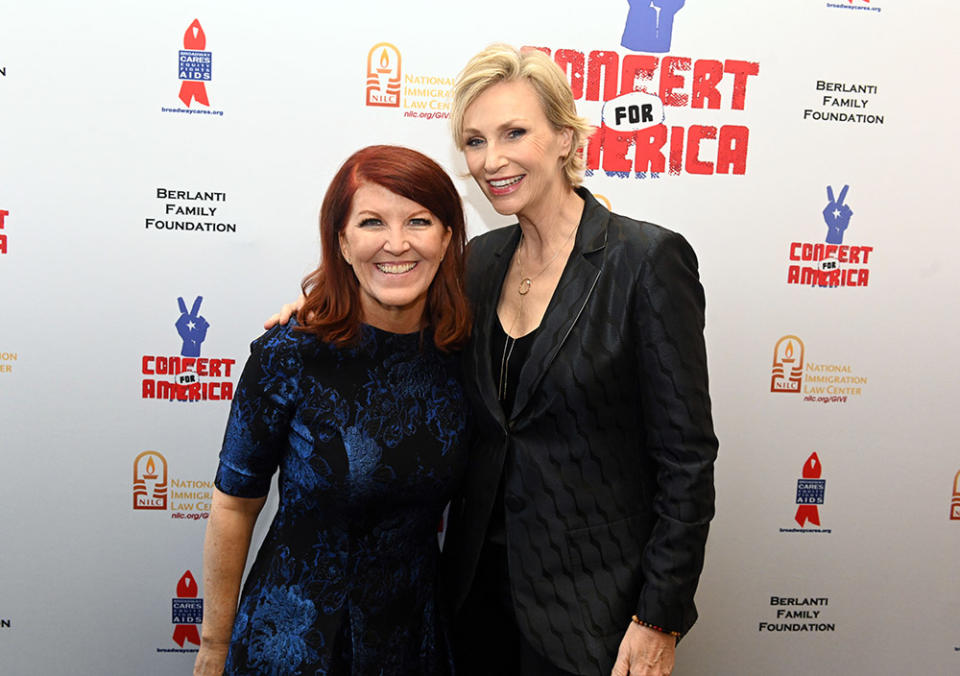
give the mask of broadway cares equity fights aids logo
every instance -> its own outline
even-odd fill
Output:
[[[408,72],[403,63],[401,53],[397,46],[389,42],[380,42],[371,47],[366,56],[366,77],[365,100],[366,106],[404,109],[403,118],[432,119],[445,119],[449,117],[450,100],[455,79],[452,74],[429,74]]]
[[[226,400],[232,399],[233,391],[232,373],[235,360],[221,357],[201,357],[201,347],[210,324],[199,312],[204,297],[197,295],[189,312],[183,297],[177,299],[180,313],[174,324],[181,341],[180,356],[168,356],[160,354],[143,355],[141,360],[142,382],[142,398],[147,399],[188,402]]]
[[[206,35],[199,21],[195,18],[183,35],[183,48],[178,55],[178,77],[180,84],[178,98],[187,108],[161,106],[161,112],[189,114],[223,115],[223,110],[211,110],[206,86],[212,79],[212,53],[206,50]],[[196,107],[194,103],[204,107]]]
[[[211,481],[174,478],[169,478],[169,467],[165,456],[153,450],[141,452],[133,461],[133,510],[167,511],[169,505],[172,519],[202,520],[208,518],[211,505],[213,486]]]
[[[187,570],[181,577],[176,586],[176,598],[172,598],[172,623],[175,627],[171,639],[181,648],[157,648],[157,652],[168,653],[197,652],[198,648],[184,647],[188,643],[198,646],[201,644],[199,628],[203,618],[203,599],[199,597],[199,590],[198,585],[191,571]]]
[[[804,394],[802,401],[821,403],[846,403],[848,399],[862,395],[867,378],[855,374],[849,364],[837,363],[811,362],[806,355],[806,348],[803,341],[795,335],[784,335],[775,344],[771,374],[770,389],[772,393]]]
[[[608,49],[585,50],[532,46],[550,55],[566,73],[580,112],[598,126],[585,147],[587,176],[600,175],[618,178],[657,178],[667,175],[746,174],[750,131],[743,118],[748,99],[748,85],[759,73],[759,63],[746,60],[663,55],[671,49],[684,0],[630,0],[620,43],[629,53]]]
[[[779,532],[807,532],[830,533],[832,529],[813,528],[808,525],[821,526],[819,507],[824,504],[826,481],[822,478],[822,466],[818,456],[815,451],[807,459],[803,466],[801,478],[797,480],[796,499],[797,508],[794,519],[801,529],[791,528],[781,528]]]
[[[832,186],[827,185],[827,204],[821,213],[826,230],[824,242],[794,241],[789,244],[789,260],[787,264],[787,285],[801,285],[824,289],[832,289],[840,287],[865,287],[869,285],[870,274],[869,265],[874,246],[844,244],[844,237],[850,225],[853,214],[852,208],[845,202],[850,185],[844,185],[836,197]]]

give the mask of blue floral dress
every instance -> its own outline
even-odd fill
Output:
[[[253,343],[231,409],[215,483],[226,494],[243,497],[266,496],[273,472],[279,467],[279,508],[245,583],[238,607],[225,674],[448,674],[451,657],[436,601],[437,530],[442,510],[458,484],[465,466],[466,405],[456,371],[456,359],[437,352],[428,334],[391,334],[365,325],[357,346],[338,349],[290,326],[274,328]]]

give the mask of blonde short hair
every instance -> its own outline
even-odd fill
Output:
[[[564,175],[570,185],[576,187],[582,182],[584,160],[581,150],[593,130],[587,119],[578,115],[571,90],[563,70],[545,53],[534,49],[521,51],[507,44],[497,43],[489,46],[471,58],[459,75],[454,87],[451,114],[451,127],[455,144],[459,150],[464,151],[463,124],[465,111],[482,93],[495,84],[525,79],[536,91],[547,120],[558,129],[572,129],[572,141],[570,150],[563,162]]]

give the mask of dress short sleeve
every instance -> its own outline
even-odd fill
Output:
[[[265,496],[269,492],[270,481],[280,462],[287,445],[291,418],[296,406],[302,363],[297,336],[292,332],[292,323],[287,326],[278,326],[251,343],[251,353],[243,369],[231,407],[220,455],[220,461],[215,480],[216,488],[229,495],[250,498]]]

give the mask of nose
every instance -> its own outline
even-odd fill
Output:
[[[411,248],[410,247],[406,232],[402,225],[391,225],[387,232],[387,238],[384,244],[384,250],[391,255],[401,255]]]
[[[492,141],[487,143],[486,150],[484,157],[484,170],[487,175],[495,175],[501,168],[505,166],[507,162],[500,148],[498,143]]]

